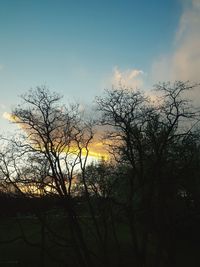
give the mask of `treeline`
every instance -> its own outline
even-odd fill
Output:
[[[185,97],[198,85],[179,81],[173,84],[167,83],[158,84],[149,97],[143,91],[120,88],[105,91],[104,95],[96,98],[98,116],[89,120],[85,119],[84,115],[78,105],[60,106],[61,97],[56,93],[52,93],[48,89],[39,87],[22,96],[23,103],[12,112],[13,121],[21,127],[21,134],[9,139],[3,138],[0,156],[0,168],[3,191],[8,186],[14,195],[34,199],[46,196],[59,199],[59,205],[61,209],[54,210],[54,218],[60,222],[64,222],[66,231],[61,234],[60,229],[55,229],[48,217],[49,208],[42,210],[42,214],[37,215],[45,233],[56,237],[56,244],[61,242],[65,249],[64,256],[54,252],[55,256],[62,266],[134,266],[143,267],[150,266],[154,267],[163,266],[184,266],[179,257],[180,251],[179,240],[185,236],[185,243],[190,235],[194,238],[194,231],[199,237],[198,223],[200,219],[200,181],[199,110]],[[95,146],[96,138],[102,132],[102,141],[110,154],[109,161],[102,159],[97,163],[88,163],[90,147]],[[41,247],[41,266],[45,266],[45,258],[51,247],[48,240],[44,243],[44,235]],[[74,259],[73,263],[69,259],[69,255]]]

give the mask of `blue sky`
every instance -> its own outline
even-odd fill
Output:
[[[94,96],[101,94],[105,87],[109,87],[120,79],[128,81],[129,85],[144,86],[149,86],[155,81],[171,78],[170,74],[164,75],[166,69],[171,69],[173,58],[178,50],[181,42],[177,37],[181,29],[183,16],[189,11],[195,12],[199,7],[198,0],[145,0],[141,1],[115,0],[81,0],[1,0],[0,1],[0,115],[9,111],[15,105],[20,102],[19,95],[36,86],[45,84],[52,90],[59,92],[63,95],[65,100],[89,103],[93,100]],[[0,123],[4,129],[7,122],[1,118]],[[186,37],[185,28],[181,34],[181,39]],[[190,27],[195,28],[190,22]],[[160,76],[156,74],[159,70]]]

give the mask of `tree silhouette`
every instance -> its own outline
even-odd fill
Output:
[[[137,266],[148,266],[147,258],[150,247],[155,246],[154,253],[153,266],[160,266],[164,256],[167,252],[167,264],[174,265],[173,250],[173,240],[172,235],[175,219],[174,214],[175,210],[173,205],[177,205],[177,199],[181,189],[180,177],[184,167],[180,154],[177,158],[177,149],[190,148],[184,145],[186,141],[194,137],[194,133],[199,119],[199,114],[185,97],[185,92],[192,89],[198,85],[178,81],[173,84],[165,83],[156,85],[156,93],[159,95],[158,100],[155,104],[140,91],[121,88],[114,90],[107,90],[105,96],[97,98],[99,109],[102,114],[101,124],[111,126],[106,136],[110,141],[110,146],[112,149],[112,153],[120,164],[125,164],[129,169],[128,181],[129,188],[127,195],[126,207],[133,247],[133,252],[137,261]],[[190,167],[194,170],[194,165]],[[188,172],[188,177],[192,174]]]
[[[197,85],[179,81],[174,83],[161,83],[155,86],[154,97],[149,97],[142,91],[123,88],[106,90],[104,95],[97,98],[100,123],[105,134],[102,138],[110,152],[110,160],[104,159],[88,164],[90,145],[94,137],[94,121],[86,121],[78,105],[62,105],[60,96],[44,87],[39,87],[22,95],[22,103],[13,110],[12,119],[19,127],[20,134],[8,139],[2,137],[0,153],[1,201],[6,201],[10,208],[10,214],[24,213],[38,219],[38,239],[33,239],[23,226],[23,221],[16,217],[21,233],[7,240],[0,240],[1,244],[22,240],[31,246],[39,248],[41,266],[45,266],[49,256],[62,266],[135,266],[139,267],[180,266],[180,260],[177,256],[179,237],[185,238],[189,236],[194,239],[200,235],[198,228],[200,205],[199,199],[200,191],[199,174],[200,176],[199,112],[185,96]],[[14,209],[11,202],[14,198],[16,204]],[[3,214],[9,213],[4,209]]]

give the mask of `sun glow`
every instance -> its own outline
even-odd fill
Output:
[[[104,144],[100,142],[93,142],[91,145],[91,146],[89,150],[89,156],[93,157],[97,159],[99,159],[103,158],[105,160],[109,160],[109,154],[106,150]]]
[[[6,112],[3,113],[3,118],[11,122],[17,122],[20,120],[17,118],[18,117],[10,113]]]
[[[95,140],[94,140],[89,144],[88,151],[84,147],[82,150],[82,156],[86,156],[97,159],[97,160],[102,158],[105,160],[109,160],[109,154],[105,147],[105,146],[102,142]],[[4,111],[3,116],[7,121],[19,123],[20,124],[17,124],[20,128],[26,131],[27,131],[26,127],[24,127],[23,123],[20,123],[20,119],[16,116],[10,113]],[[75,146],[71,145],[71,146],[66,148],[66,152],[67,151],[72,154],[77,154],[80,152],[78,148],[74,145]]]

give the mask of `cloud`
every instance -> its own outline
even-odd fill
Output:
[[[142,70],[134,69],[129,69],[122,71],[117,67],[115,67],[113,73],[112,78],[112,82],[113,86],[118,87],[119,85],[131,88],[141,88],[143,84],[143,76],[144,72]]]
[[[161,80],[190,80],[196,82],[200,81],[199,69],[200,70],[200,0],[187,0],[183,2],[183,12],[180,18],[178,28],[174,40],[174,49],[170,54],[166,55],[162,55],[153,63],[152,68],[152,75],[154,82]]]

